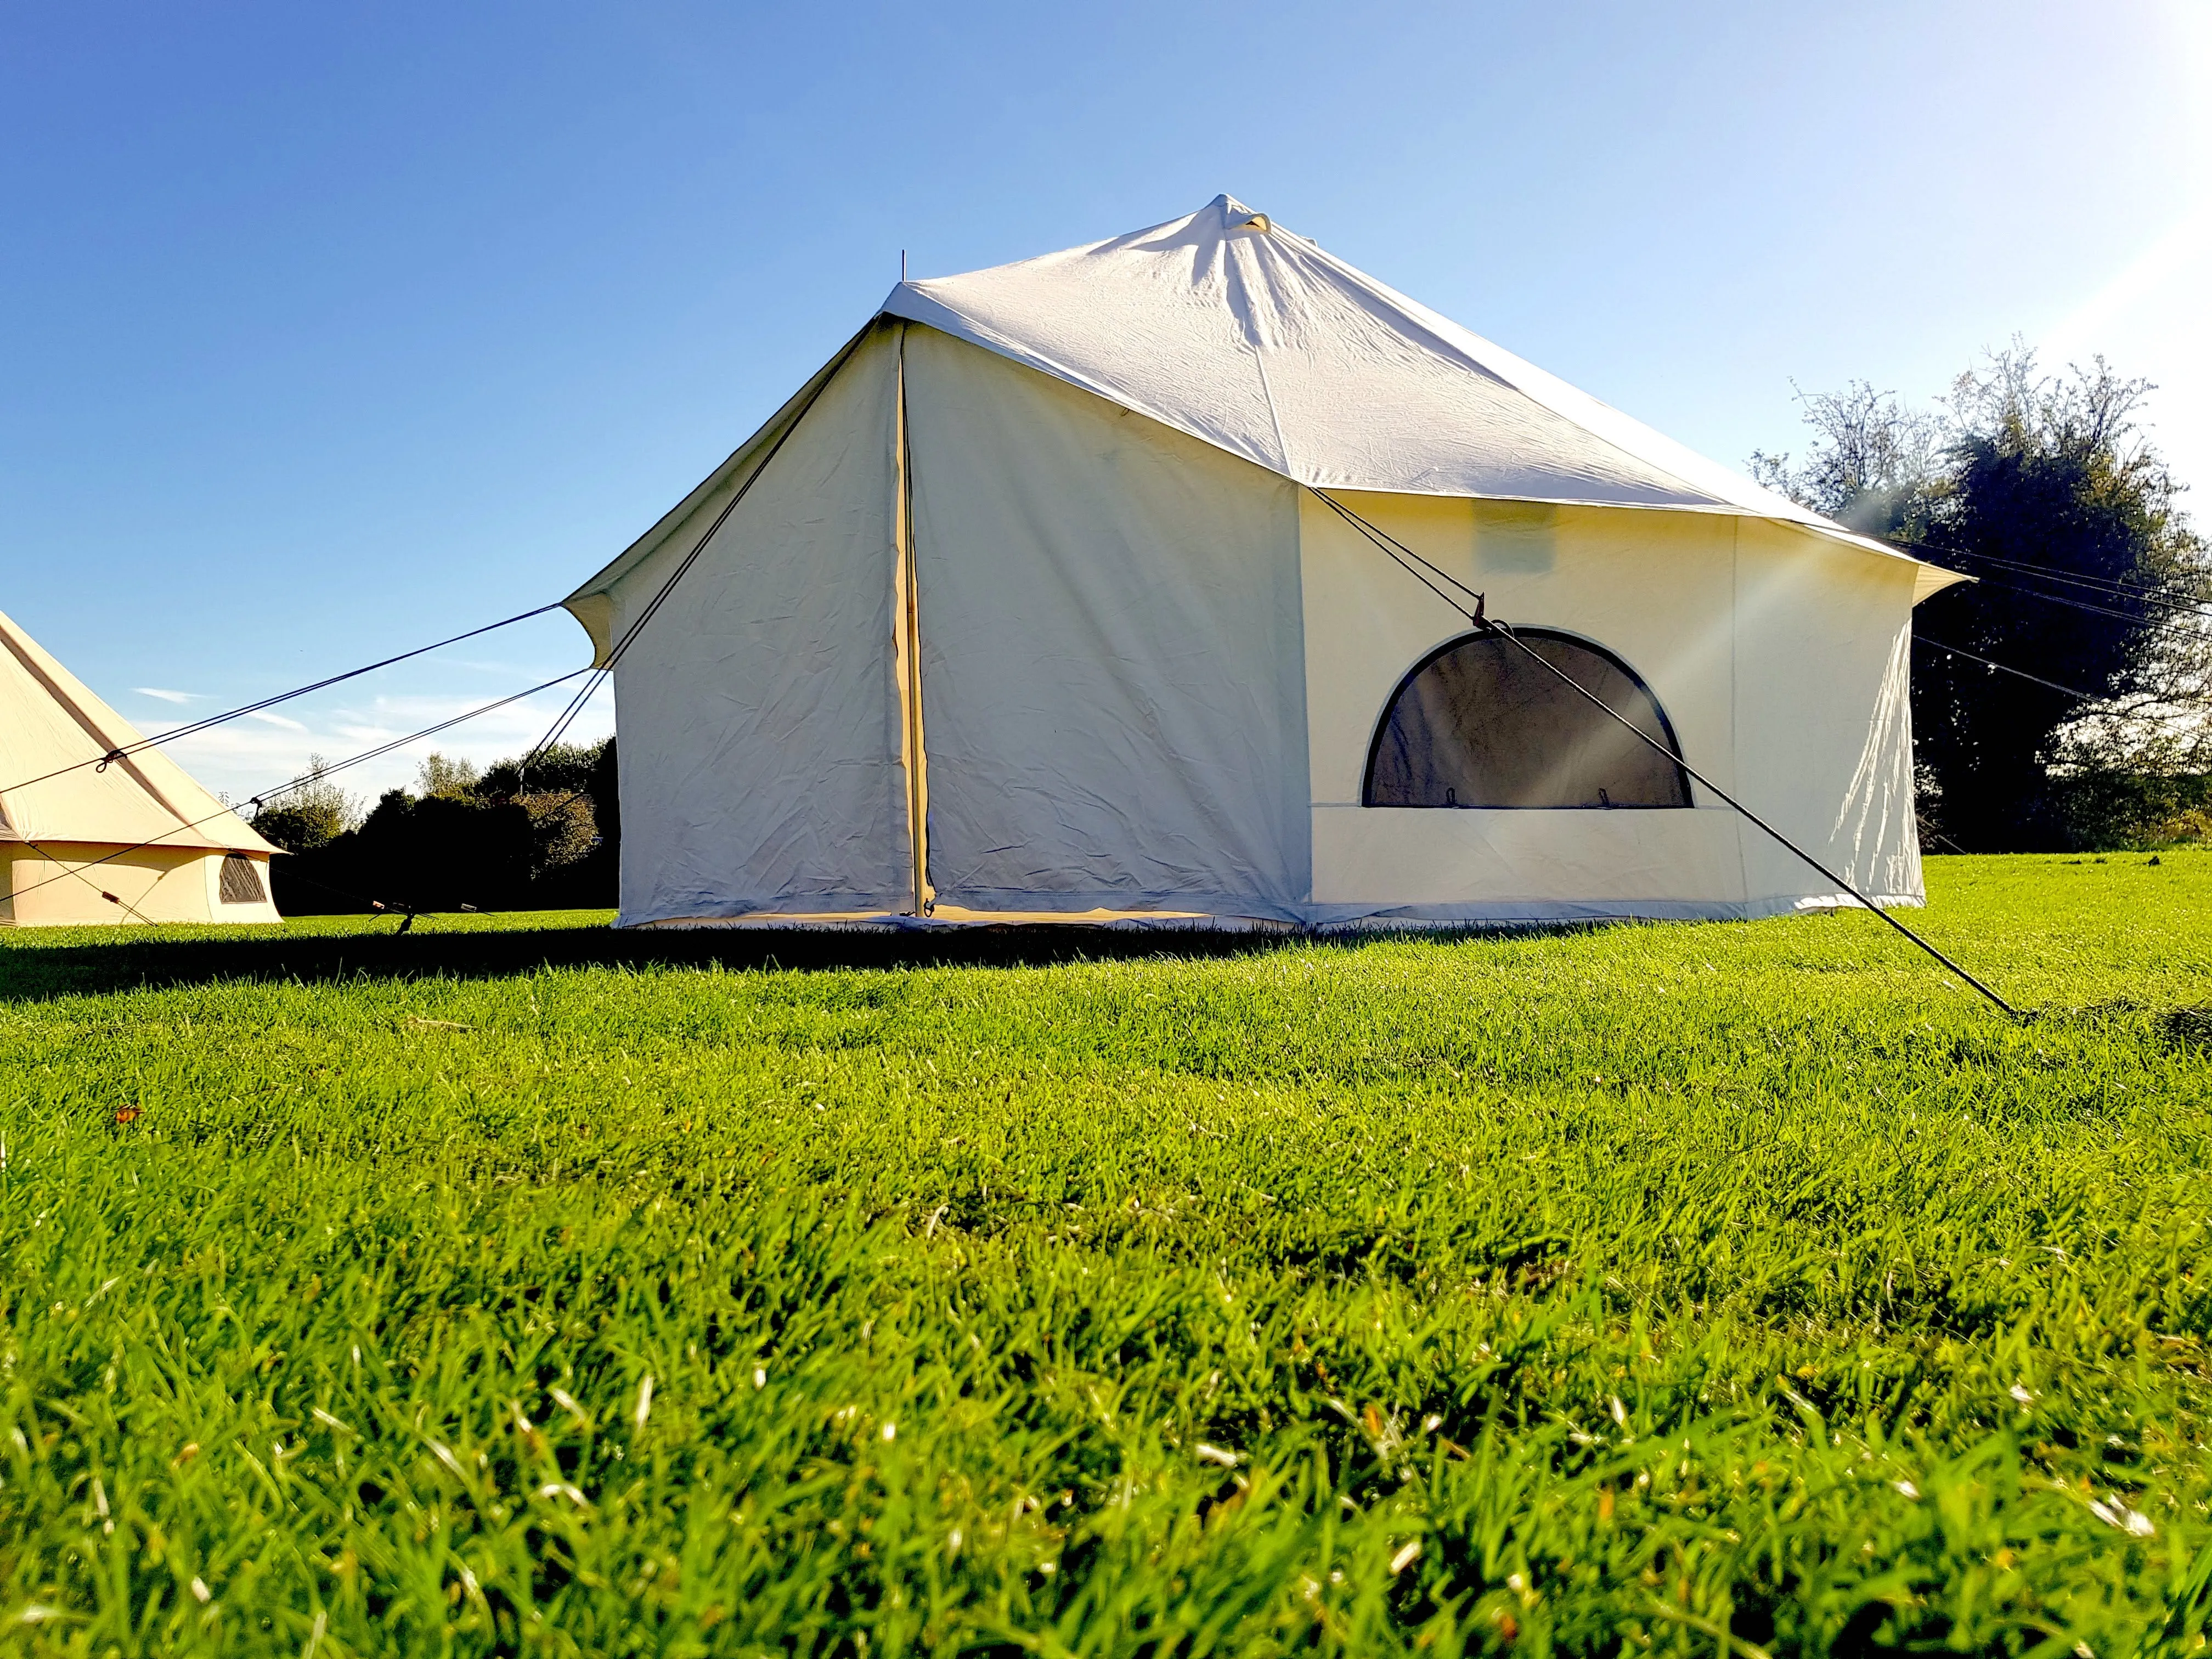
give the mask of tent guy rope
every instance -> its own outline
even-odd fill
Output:
[[[1884,544],[1900,552],[1910,550],[1911,557],[1923,554],[1976,560],[2043,580],[2085,587],[2102,599],[2127,601],[2179,616],[2212,617],[2212,608],[2160,595],[2142,586],[2069,574],[2051,567],[2012,561],[1966,549],[1945,547],[1899,537],[1884,538]],[[2073,596],[2053,593],[1993,577],[1967,576],[1968,580],[2003,592],[2033,598],[2084,612],[2139,623],[2150,619]]]
[[[2068,685],[2003,664],[1916,632],[1913,641],[1953,656],[1961,658],[2083,701],[2096,702],[2128,694],[2118,692],[2092,692]],[[2159,714],[2128,713],[2119,717],[2131,719],[2148,718],[2156,720],[2198,720],[2202,717],[2190,710],[2179,709]]]
[[[1472,610],[1456,603],[1416,570],[1413,574],[1458,610],[1478,631],[1505,640],[1545,671],[1684,772],[1714,796],[1860,903],[2014,1020],[2025,1015],[1990,987],[1782,832],[1705,775],[1678,754],[1648,734],[1521,640],[1509,624],[1484,614],[1484,596],[1453,578],[1325,492],[1307,488],[1374,544],[1413,572],[1412,559],[1475,600]]]
[[[1944,556],[1967,558],[2049,581],[2084,588],[2101,598],[2130,600],[2181,615],[2212,617],[2212,608],[2201,603],[2169,598],[2141,584],[2063,573],[2055,568],[2010,560],[1966,549],[1938,549],[1915,543],[1905,544]]]
[[[2102,598],[2133,601],[2179,614],[2212,617],[2212,605],[2168,597],[2148,584],[2070,572],[2054,566],[2007,558],[1966,548],[1946,546],[1899,536],[1881,537],[1883,543],[1899,550],[1910,550],[1914,556],[1929,555],[1945,559],[1969,559],[2042,580],[2085,588]],[[1990,582],[2002,589],[2050,599],[2062,604],[2080,602],[1987,578],[1971,577],[1975,582]]]

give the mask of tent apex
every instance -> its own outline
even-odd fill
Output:
[[[1232,195],[1224,192],[1217,196],[1207,206],[1219,212],[1224,230],[1251,229],[1264,232],[1273,229],[1273,223],[1267,216],[1251,208]]]

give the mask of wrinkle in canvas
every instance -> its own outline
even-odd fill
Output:
[[[1858,885],[1876,891],[1919,893],[1921,885],[1914,798],[1909,681],[1911,634],[1909,621],[1895,635],[1869,720],[1864,746],[1856,760],[1831,835],[1831,846],[1845,855],[1842,869]]]
[[[1485,362],[1479,343],[1287,231],[1250,228],[1250,214],[1224,197],[1188,218],[1142,233],[961,276],[902,283],[884,309],[981,344],[1297,480],[1322,486],[1658,505],[1714,506],[1717,498],[1528,396]]]

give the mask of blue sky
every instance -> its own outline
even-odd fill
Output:
[[[1924,401],[1979,351],[2020,333],[2057,361],[2096,351],[2163,385],[2151,411],[2178,470],[2211,492],[2212,1],[1772,6],[938,6],[82,4],[0,3],[0,605],[148,730],[559,598],[678,500],[874,309],[908,254],[916,276],[969,270],[1155,223],[1227,191],[1477,331],[1722,460],[1799,441],[1791,392],[1863,377]],[[311,749],[338,757],[585,661],[582,632],[556,615],[180,746],[204,781],[240,797],[291,774]],[[441,741],[482,758],[524,748],[551,714],[552,699]],[[412,773],[403,757],[362,775],[374,788]]]

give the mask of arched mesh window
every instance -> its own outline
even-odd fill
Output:
[[[223,903],[261,903],[266,902],[266,896],[254,860],[246,855],[234,853],[224,855],[219,874],[219,898]]]
[[[1477,634],[1436,651],[1402,681],[1388,707],[1370,750],[1362,796],[1365,806],[1528,808],[1689,807],[1689,783],[1680,766],[1644,744],[1502,637]],[[1675,756],[1680,752],[1666,717],[1647,687],[1626,665],[1601,648],[1557,632],[1522,629],[1516,637]]]

